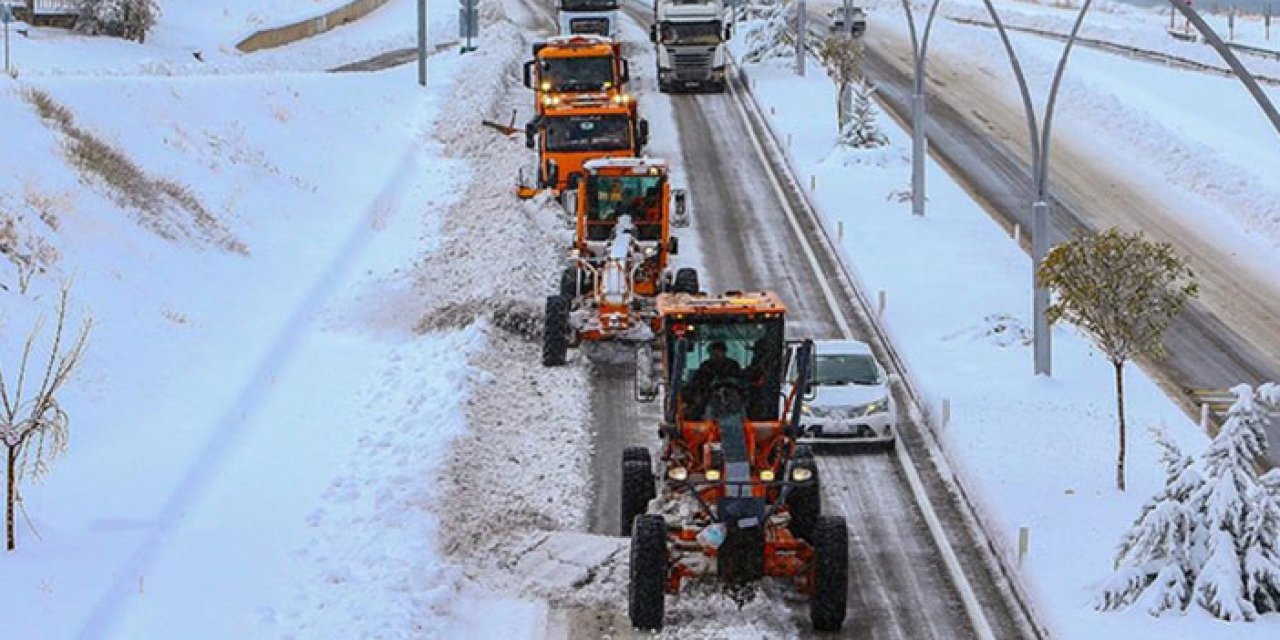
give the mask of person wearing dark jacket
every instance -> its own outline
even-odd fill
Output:
[[[709,346],[709,357],[704,361],[685,387],[685,399],[689,418],[700,419],[710,398],[711,386],[717,379],[742,379],[743,371],[740,364],[735,360],[727,356],[727,348],[724,342],[716,341]]]

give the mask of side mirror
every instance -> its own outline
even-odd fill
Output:
[[[679,252],[679,238],[674,236],[669,238],[668,242],[668,246],[667,250],[669,255],[677,255]]]
[[[527,148],[531,149],[535,148],[535,140],[537,133],[537,126],[531,122],[526,124],[525,131],[525,143]]]
[[[568,213],[572,215],[576,213],[576,208],[578,192],[576,189],[567,189],[560,194],[560,201],[562,206]]]
[[[727,41],[731,39],[733,30],[732,23],[725,25],[724,31],[723,40]]]
[[[637,124],[637,146],[642,147],[648,144],[649,140],[649,124],[646,119],[640,118]]]
[[[810,383],[805,388],[803,398],[807,401],[815,399],[817,394],[817,385]]]
[[[671,223],[677,227],[683,228],[688,226],[690,222],[689,217],[687,191],[683,189],[677,189],[672,192],[674,209]]]
[[[533,89],[532,72],[534,61],[531,60],[524,63],[523,68],[523,85],[527,88]]]
[[[654,25],[650,25],[649,32],[649,38],[650,42],[654,43],[658,43],[657,32],[657,24],[652,24]],[[655,5],[656,8],[656,2]]]
[[[557,186],[559,174],[558,165],[555,160],[548,160],[546,163],[546,186],[553,189]]]
[[[619,80],[620,84],[627,84],[630,80],[629,65],[629,61],[626,59],[622,59],[621,64],[621,74]]]

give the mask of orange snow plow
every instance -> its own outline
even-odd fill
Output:
[[[526,146],[538,151],[536,165],[527,176],[523,170],[518,178],[517,193],[521,198],[532,198],[540,190],[549,189],[558,194],[567,189],[574,188],[584,175],[583,165],[591,159],[640,156],[648,140],[648,121],[638,117],[632,105],[602,100],[584,104],[580,103],[548,105],[542,114],[526,125]]]
[[[621,54],[621,44],[603,36],[581,34],[577,35],[553,37],[533,45],[533,59],[525,63],[523,80],[525,86],[535,91],[535,113],[541,116],[548,106],[604,101],[626,105],[634,112],[635,104],[633,97],[625,92],[625,86],[629,81],[629,63]]]
[[[662,448],[656,468],[646,447],[624,450],[620,513],[622,534],[632,536],[629,595],[629,616],[634,627],[655,630],[663,626],[666,594],[678,594],[685,580],[715,580],[732,590],[767,578],[791,581],[810,601],[810,617],[816,631],[839,631],[845,618],[848,559],[847,525],[842,517],[821,516],[817,467],[810,451],[795,444],[804,398],[794,393],[780,401],[788,361],[796,361],[796,389],[806,389],[813,342],[788,343],[784,340],[785,306],[771,293],[730,292],[722,296],[663,294],[657,297],[659,358],[664,407],[660,428]]]

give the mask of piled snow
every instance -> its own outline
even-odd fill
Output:
[[[1157,447],[1142,435],[1129,439],[1129,493],[1114,491],[1115,407],[1110,366],[1085,337],[1068,326],[1054,329],[1054,377],[1033,377],[1031,348],[1021,337],[1029,324],[1028,257],[938,165],[928,164],[929,204],[927,217],[913,217],[902,191],[910,186],[910,135],[890,119],[880,121],[891,142],[890,148],[870,151],[837,148],[833,84],[818,71],[799,79],[787,68],[768,64],[747,66],[757,98],[779,136],[790,140],[789,161],[806,186],[811,175],[818,185],[812,195],[834,236],[837,225],[843,229],[842,246],[866,292],[886,291],[884,323],[934,414],[944,398],[951,402],[951,420],[938,434],[1011,564],[1020,526],[1030,530],[1030,551],[1019,569],[1042,620],[1055,636],[1074,638],[1272,638],[1280,619],[1267,615],[1257,624],[1225,626],[1202,612],[1190,612],[1184,617],[1155,619],[1137,610],[1105,615],[1088,606],[1100,581],[1112,570],[1115,545],[1145,496],[1153,494],[1162,483]],[[1193,453],[1205,448],[1206,436],[1145,375],[1129,367],[1125,392],[1130,425],[1164,425],[1181,448]],[[940,31],[934,45],[936,55],[973,57],[974,64],[987,64],[986,45],[964,38],[944,52]]]

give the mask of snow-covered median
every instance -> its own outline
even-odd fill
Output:
[[[790,141],[790,157],[802,183],[816,183],[812,196],[833,231],[843,228],[842,245],[869,295],[886,291],[884,319],[898,349],[936,410],[945,397],[951,404],[951,421],[938,432],[956,467],[1003,542],[1011,564],[1020,527],[1030,530],[1030,549],[1019,570],[1034,595],[1038,612],[1053,634],[1068,638],[1275,637],[1280,620],[1271,615],[1252,625],[1226,625],[1196,610],[1182,617],[1152,618],[1139,610],[1098,614],[1090,605],[1100,584],[1111,572],[1116,546],[1145,499],[1159,491],[1163,479],[1156,446],[1141,429],[1131,429],[1128,493],[1114,491],[1115,418],[1110,366],[1083,336],[1067,326],[1054,329],[1054,378],[1033,377],[1029,333],[1030,266],[1025,254],[950,177],[935,164],[929,164],[929,209],[926,218],[912,217],[909,204],[899,197],[910,185],[910,136],[883,114],[880,123],[892,145],[864,152],[835,148],[834,89],[814,62],[808,78],[796,78],[786,62],[747,66],[755,94],[781,137]],[[1187,452],[1203,450],[1207,438],[1148,378],[1131,368],[1125,396],[1132,425],[1164,425]]]

